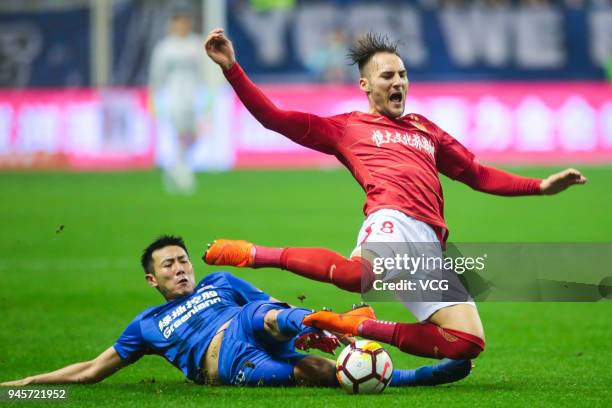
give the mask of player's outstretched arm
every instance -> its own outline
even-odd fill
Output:
[[[471,152],[455,139],[434,124],[429,121],[429,124],[437,134],[439,142],[439,147],[436,158],[437,167],[440,172],[451,178],[462,182],[476,190],[496,195],[511,196],[534,195],[549,195],[556,194],[576,184],[585,184],[588,180],[578,170],[570,168],[550,176],[545,179],[539,179],[520,176],[489,166],[478,163]]]
[[[574,185],[586,184],[589,180],[577,170],[572,168],[568,168],[558,173],[553,174],[541,181],[540,188],[541,194],[548,195],[553,195],[563,191]]]
[[[334,154],[337,141],[342,137],[346,117],[342,116],[331,118],[325,118],[309,113],[279,109],[247,76],[236,61],[235,53],[231,41],[226,37],[223,28],[218,28],[211,31],[208,35],[205,42],[205,49],[209,57],[222,68],[226,78],[244,105],[249,111],[264,127],[277,132],[306,147],[330,154]]]
[[[572,169],[568,169],[552,175],[545,179],[538,179],[525,177],[517,175],[489,166],[481,165],[474,160],[456,179],[466,184],[476,190],[492,194],[508,196],[535,195],[541,194],[550,195],[558,193],[575,184],[584,184],[588,181],[578,170]]]
[[[93,360],[73,364],[52,372],[40,374],[9,382],[0,383],[0,386],[24,386],[34,384],[63,384],[72,383],[89,384],[98,382],[113,374],[128,364],[126,361],[122,360],[113,347],[110,347]]]

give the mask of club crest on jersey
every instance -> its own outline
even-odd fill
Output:
[[[372,132],[372,141],[379,147],[385,144],[396,143],[415,148],[428,154],[433,158],[435,155],[435,147],[429,139],[421,135],[404,132],[403,133],[397,132],[393,133],[387,130],[382,131],[375,129]]]
[[[420,130],[424,132],[428,132],[429,131],[425,125],[417,121],[416,117],[415,120],[412,122],[410,123],[415,127],[416,127]]]

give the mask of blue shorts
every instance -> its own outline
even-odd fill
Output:
[[[253,324],[255,313],[275,309],[286,309],[290,307],[285,304],[265,301],[257,301],[246,304],[239,313],[235,316],[226,330],[222,341],[219,358],[219,374],[222,384],[255,386],[259,385],[272,386],[290,386],[295,384],[293,372],[295,365],[309,354],[300,354],[294,350],[294,339],[283,342],[276,341],[257,334],[254,329]]]

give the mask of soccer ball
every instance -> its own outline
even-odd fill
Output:
[[[372,394],[381,393],[389,383],[393,372],[393,367],[391,358],[381,345],[375,342],[367,340],[360,340],[347,346],[340,354],[336,363],[336,373],[338,381],[347,393],[352,394]]]

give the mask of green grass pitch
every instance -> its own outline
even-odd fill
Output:
[[[199,191],[192,197],[169,196],[162,191],[159,172],[88,174],[39,173],[0,173],[0,318],[0,381],[4,381],[92,358],[111,345],[131,319],[145,307],[163,302],[159,294],[146,286],[138,262],[140,251],[152,238],[164,232],[184,235],[199,279],[213,270],[199,260],[206,243],[217,237],[242,238],[269,245],[322,246],[349,254],[362,221],[363,193],[345,170],[321,171],[245,171],[199,175]],[[97,385],[68,387],[69,399],[64,406],[177,406],[288,407],[375,406],[379,407],[476,406],[601,406],[610,403],[612,383],[612,302],[590,303],[484,303],[479,305],[487,336],[487,346],[470,378],[456,384],[431,388],[389,388],[380,396],[349,396],[337,389],[256,389],[197,386],[184,380],[182,374],[159,357],[148,357]],[[447,218],[452,240],[467,242],[612,242],[612,170],[608,167],[582,168],[591,182],[556,197],[502,198],[477,193],[462,185],[444,179]],[[279,298],[298,305],[298,296],[305,296],[304,305],[313,308],[328,306],[341,311],[360,299],[354,295],[277,270],[229,270]],[[380,317],[389,320],[412,320],[400,306],[375,304]],[[390,349],[395,365],[404,369],[430,362]],[[545,176],[556,168],[517,169],[522,175]]]

